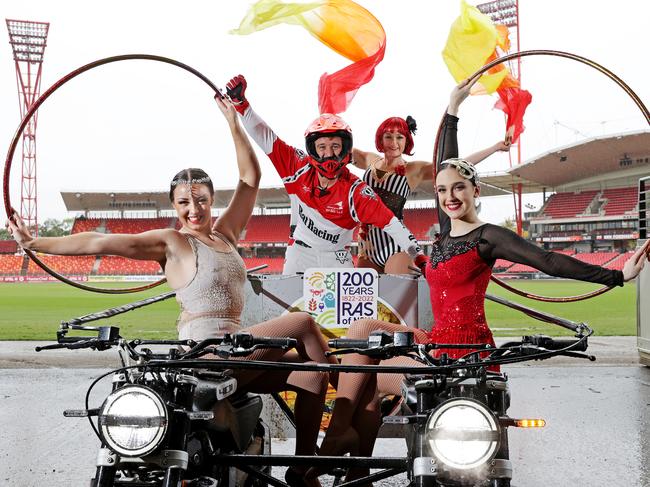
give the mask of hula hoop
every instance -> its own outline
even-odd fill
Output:
[[[532,50],[508,54],[485,65],[468,78],[470,79],[482,74],[495,66],[510,60],[523,57],[540,55],[562,57],[582,63],[593,68],[602,73],[619,85],[634,102],[644,115],[646,121],[650,126],[650,112],[635,92],[620,78],[611,71],[599,64],[589,59],[568,52],[549,50]],[[609,291],[616,286],[606,286],[591,292],[575,296],[561,297],[552,297],[533,294],[519,290],[507,284],[500,279],[492,275],[491,280],[509,291],[520,296],[539,301],[548,302],[574,302],[594,297]],[[433,178],[435,179],[437,170],[439,145],[446,112],[442,117],[441,121],[438,128],[434,150]]]
[[[178,67],[189,72],[203,81],[218,95],[222,92],[205,76],[195,69],[181,62],[161,56],[142,54],[128,54],[104,58],[87,64],[71,72],[60,79],[38,98],[30,109],[25,115],[14,136],[10,145],[5,162],[3,182],[4,203],[7,217],[11,218],[13,211],[10,199],[9,186],[10,173],[13,157],[19,140],[25,128],[40,106],[58,89],[72,79],[87,71],[106,64],[128,60],[147,60],[165,63]],[[30,250],[24,249],[25,253],[40,267],[51,276],[74,287],[88,291],[107,294],[127,294],[151,289],[166,282],[165,277],[151,284],[130,288],[107,289],[94,287],[73,281],[51,269]]]

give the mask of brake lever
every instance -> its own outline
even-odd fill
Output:
[[[56,344],[47,345],[41,346],[36,346],[34,351],[39,352],[45,350],[58,349],[62,348],[66,348],[67,344],[56,343]]]
[[[279,349],[284,351],[288,350],[292,347],[278,345],[264,344],[256,344],[249,348],[238,348],[231,351],[230,356],[235,357],[246,356],[261,348],[266,349]]]
[[[587,359],[590,361],[596,361],[596,357],[594,355],[584,354],[585,353],[566,351],[568,352],[563,352],[557,355],[561,355],[570,357]]]

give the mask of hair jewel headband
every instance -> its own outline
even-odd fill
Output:
[[[192,178],[191,180],[183,179],[179,179],[171,182],[171,185],[174,186],[178,185],[205,184],[211,182],[211,181],[210,177],[205,176],[207,177],[197,178]]]
[[[455,167],[460,176],[466,179],[471,180],[477,185],[479,184],[480,180],[478,173],[474,165],[467,161],[463,159],[457,158],[451,158],[442,162],[440,166],[447,165]]]

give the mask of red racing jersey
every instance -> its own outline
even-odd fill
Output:
[[[336,182],[324,192],[320,190],[317,172],[312,166],[306,153],[283,142],[258,115],[249,107],[242,117],[243,125],[251,137],[269,157],[281,178],[291,200],[292,206],[292,223],[296,225],[292,238],[303,242],[316,250],[336,250],[344,248],[351,243],[355,227],[360,224],[370,224],[383,229],[404,249],[413,255],[420,251],[415,239],[404,226],[382,202],[371,188],[346,168],[343,169]]]

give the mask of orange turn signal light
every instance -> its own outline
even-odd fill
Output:
[[[546,420],[539,418],[541,419],[515,419],[513,426],[523,428],[541,428],[546,426]]]

